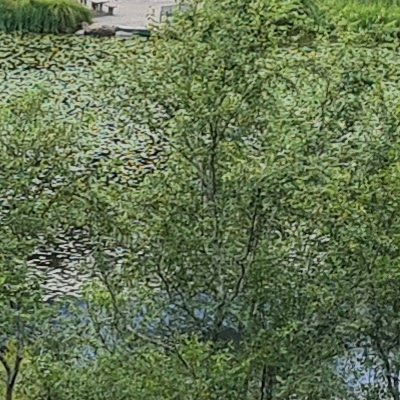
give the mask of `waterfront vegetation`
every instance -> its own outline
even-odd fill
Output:
[[[0,374],[0,395],[6,400],[233,400],[334,399],[399,400],[400,305],[398,293],[400,285],[400,62],[397,24],[378,17],[362,22],[353,15],[396,9],[397,3],[347,2],[344,8],[335,1],[287,0],[205,0],[203,7],[191,9],[155,32],[148,41],[78,38],[73,36],[1,34],[0,39]],[[76,281],[90,275],[77,292],[48,299],[43,276],[36,275],[29,260],[38,245],[51,245],[64,233],[68,249],[71,227],[89,236],[88,252],[76,270]],[[60,273],[56,260],[50,273]]]
[[[90,10],[74,0],[0,0],[0,31],[11,32],[17,31],[22,32],[49,33],[70,33],[78,29],[83,22],[91,22],[91,15]],[[374,29],[382,34],[392,33],[398,29],[400,24],[400,1],[394,0],[299,0],[298,4],[303,5],[326,19],[325,23],[340,29],[354,31]]]
[[[9,32],[17,31],[22,32],[49,33],[72,33],[77,30],[82,22],[91,22],[91,16],[90,10],[74,0],[0,0],[0,31]]]

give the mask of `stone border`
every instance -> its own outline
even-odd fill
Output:
[[[101,25],[97,23],[91,25],[83,24],[82,29],[74,33],[79,36],[105,37],[117,37],[122,39],[127,39],[135,37],[150,37],[150,29],[143,27],[134,27],[122,25],[118,26]]]

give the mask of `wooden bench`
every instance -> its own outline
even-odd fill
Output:
[[[109,15],[113,15],[114,9],[118,7],[117,6],[115,3],[108,3],[110,4],[106,4],[106,6],[108,9],[108,13]]]
[[[102,11],[103,7],[104,4],[108,3],[108,0],[91,0],[92,8],[95,11]]]
[[[91,0],[92,5],[92,9],[95,11],[103,11],[103,5],[105,5],[108,9],[108,13],[109,15],[113,15],[114,9],[118,7],[117,6],[115,3],[110,3],[109,0]],[[87,0],[82,0],[80,1],[85,3],[83,4],[87,4]]]

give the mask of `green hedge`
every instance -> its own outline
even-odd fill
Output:
[[[91,18],[90,11],[75,0],[0,0],[0,31],[11,32],[16,31],[42,33],[70,33],[77,29],[82,22],[90,22]]]

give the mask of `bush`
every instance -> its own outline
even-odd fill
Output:
[[[74,0],[0,0],[0,30],[8,32],[16,31],[42,33],[70,33],[77,29],[82,22],[90,22],[91,15],[89,10]]]

